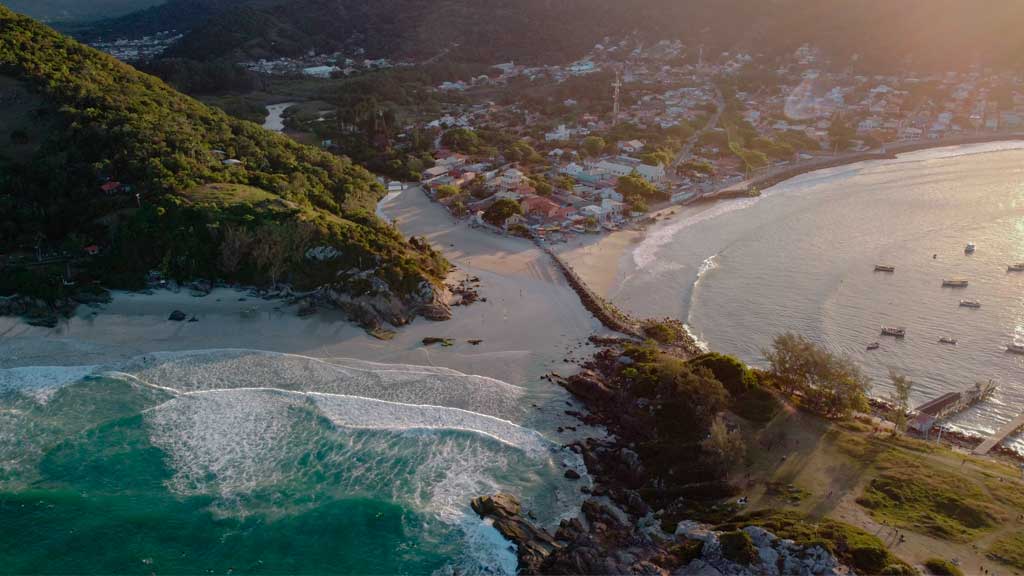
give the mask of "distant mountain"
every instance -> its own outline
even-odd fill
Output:
[[[228,15],[237,10],[244,10],[250,8],[267,8],[290,0],[166,0],[150,7],[123,15],[113,15],[93,23],[87,28],[75,31],[79,37],[88,40],[143,36],[171,30],[185,32],[201,26],[217,16]]]
[[[423,243],[410,243],[374,216],[374,206],[385,190],[367,171],[348,160],[293,141],[250,122],[238,120],[175,91],[159,80],[61,35],[43,25],[0,6],[0,188],[0,254],[13,254],[40,246],[74,253],[87,243],[100,245],[101,255],[90,260],[90,273],[114,286],[137,286],[144,272],[155,268],[175,278],[217,278],[262,284],[285,278],[299,287],[331,283],[336,295],[355,290],[373,303],[349,303],[361,319],[374,324],[379,316],[400,323],[433,295],[432,287],[448,270],[444,260]],[[21,284],[40,290],[61,274],[51,272]],[[321,247],[316,259],[303,258],[307,247]],[[8,275],[0,279],[0,293],[11,290]]]
[[[200,60],[292,56],[309,50],[326,51],[353,45],[365,48],[370,56],[427,58],[452,46],[451,58],[468,62],[524,61],[554,63],[574,59],[605,37],[635,33],[640,40],[679,39],[690,46],[704,45],[706,54],[736,50],[770,54],[792,51],[804,43],[814,43],[842,65],[852,60],[871,70],[884,70],[910,63],[919,68],[945,69],[978,63],[1017,68],[1022,63],[1024,37],[1017,32],[1024,26],[1024,3],[1014,0],[987,0],[981,10],[976,0],[410,0],[169,0],[167,4],[111,22],[104,30],[125,34],[135,30],[175,29],[189,32],[169,55]]]
[[[120,16],[163,3],[166,0],[0,0],[0,5],[4,5],[16,12],[44,21],[76,22],[81,21],[90,21]]]

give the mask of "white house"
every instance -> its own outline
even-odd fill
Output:
[[[523,181],[524,175],[519,169],[511,168],[503,173],[500,180],[500,186],[507,190],[512,190],[518,188]]]
[[[644,143],[638,140],[631,140],[629,141],[619,143],[619,149],[624,152],[629,153],[635,153],[644,150]]]
[[[561,123],[558,128],[545,134],[545,140],[550,142],[553,141],[567,141],[571,136],[571,131],[567,129],[565,125]]]
[[[627,176],[635,171],[640,176],[653,184],[662,184],[666,179],[666,173],[663,165],[651,166],[644,163],[638,160],[625,157],[619,157],[613,160],[602,160],[594,164],[593,167],[603,170],[617,177]]]
[[[342,71],[338,66],[316,66],[314,67],[308,67],[303,69],[302,73],[307,76],[319,78],[330,78],[333,73]]]
[[[603,218],[607,221],[621,219],[629,210],[628,205],[620,201],[609,199],[603,199],[601,205],[601,211]]]

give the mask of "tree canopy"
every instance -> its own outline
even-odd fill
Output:
[[[232,277],[230,271],[220,267],[219,247],[230,224],[255,230],[264,223],[306,222],[313,228],[316,243],[331,245],[345,256],[334,264],[378,269],[380,276],[406,289],[443,274],[441,262],[432,251],[413,249],[394,229],[375,218],[372,208],[385,191],[366,170],[347,159],[296,142],[202,104],[103,53],[73,41],[40,24],[0,6],[0,79],[25,88],[40,100],[36,111],[35,152],[27,158],[0,158],[6,166],[0,179],[0,206],[13,206],[0,215],[0,250],[13,251],[42,237],[44,245],[57,246],[72,233],[104,246],[104,257],[97,260],[98,273],[108,280],[138,278],[148,269],[161,268],[175,276]]]
[[[867,393],[872,385],[857,365],[847,357],[835,354],[797,334],[785,333],[774,337],[772,348],[763,352],[771,366],[771,374],[777,384],[787,393],[799,396],[806,407],[827,417],[844,417],[854,411],[866,409],[867,403]]]

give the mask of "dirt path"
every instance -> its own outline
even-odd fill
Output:
[[[990,482],[1012,482],[1024,491],[1014,470],[994,461],[943,448],[930,452],[906,448],[889,441],[887,431],[877,436],[869,423],[858,429],[839,426],[789,408],[756,435],[748,438],[749,465],[733,480],[746,487],[751,509],[794,509],[815,518],[832,518],[863,529],[881,539],[892,552],[907,562],[919,567],[931,557],[957,562],[967,574],[1022,574],[1018,571],[989,559],[985,552],[999,539],[1024,529],[1024,524],[1014,515],[1022,512],[1007,502],[1006,495],[994,493]],[[905,457],[914,462],[927,463],[922,472],[930,468],[965,476],[972,480],[1006,512],[1006,520],[971,543],[950,542],[929,535],[879,522],[857,500],[871,481],[880,473],[877,460],[883,455]],[[838,449],[837,444],[841,439],[852,440],[866,451],[862,458],[854,458]]]

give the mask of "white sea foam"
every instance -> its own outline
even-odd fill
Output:
[[[556,487],[564,465],[584,472],[579,456],[563,450],[537,432],[509,421],[520,414],[524,389],[493,379],[467,375],[447,368],[384,364],[344,358],[320,359],[243,349],[147,354],[113,366],[43,367],[0,370],[0,390],[51,391],[93,375],[117,378],[170,393],[170,398],[142,413],[151,443],[166,453],[173,472],[167,487],[181,495],[214,495],[211,511],[236,518],[250,514],[288,514],[333,497],[365,497],[394,501],[458,529],[464,535],[464,554],[454,569],[464,574],[515,574],[516,552],[494,529],[468,512],[468,502],[474,496],[508,490],[510,485],[535,486],[537,482],[557,482],[534,496],[548,505],[537,506],[545,516],[569,517],[578,506],[578,491]],[[15,443],[26,419],[15,413],[1,414],[0,447],[17,456],[25,451]],[[297,493],[311,495],[299,503],[287,495]],[[17,461],[3,457],[3,468],[17,467]]]
[[[672,222],[662,227],[655,228],[633,252],[633,258],[636,265],[639,269],[646,268],[657,261],[657,252],[662,248],[672,242],[675,235],[681,231],[691,226],[728,213],[750,207],[760,201],[762,197],[754,197],[721,201],[704,210]]]
[[[486,435],[506,444],[516,447],[533,456],[540,457],[549,451],[551,444],[538,432],[495,417],[455,408],[425,405],[413,405],[342,395],[313,393],[309,394],[322,413],[336,425],[357,428],[404,430],[432,430],[436,429],[468,431]]]
[[[133,359],[120,367],[120,371],[130,374],[147,383],[169,387],[182,392],[239,388],[274,388],[298,391],[327,393],[378,399],[391,402],[451,407],[507,419],[514,419],[523,412],[520,401],[525,389],[491,378],[464,374],[448,369],[397,365],[389,366],[353,360],[336,359],[328,361],[305,356],[248,350],[214,350],[210,351],[147,354]]]
[[[93,373],[97,370],[98,366],[32,366],[4,369],[0,369],[0,393],[15,391],[31,396],[41,403],[45,403],[54,393],[62,387],[78,381]]]

